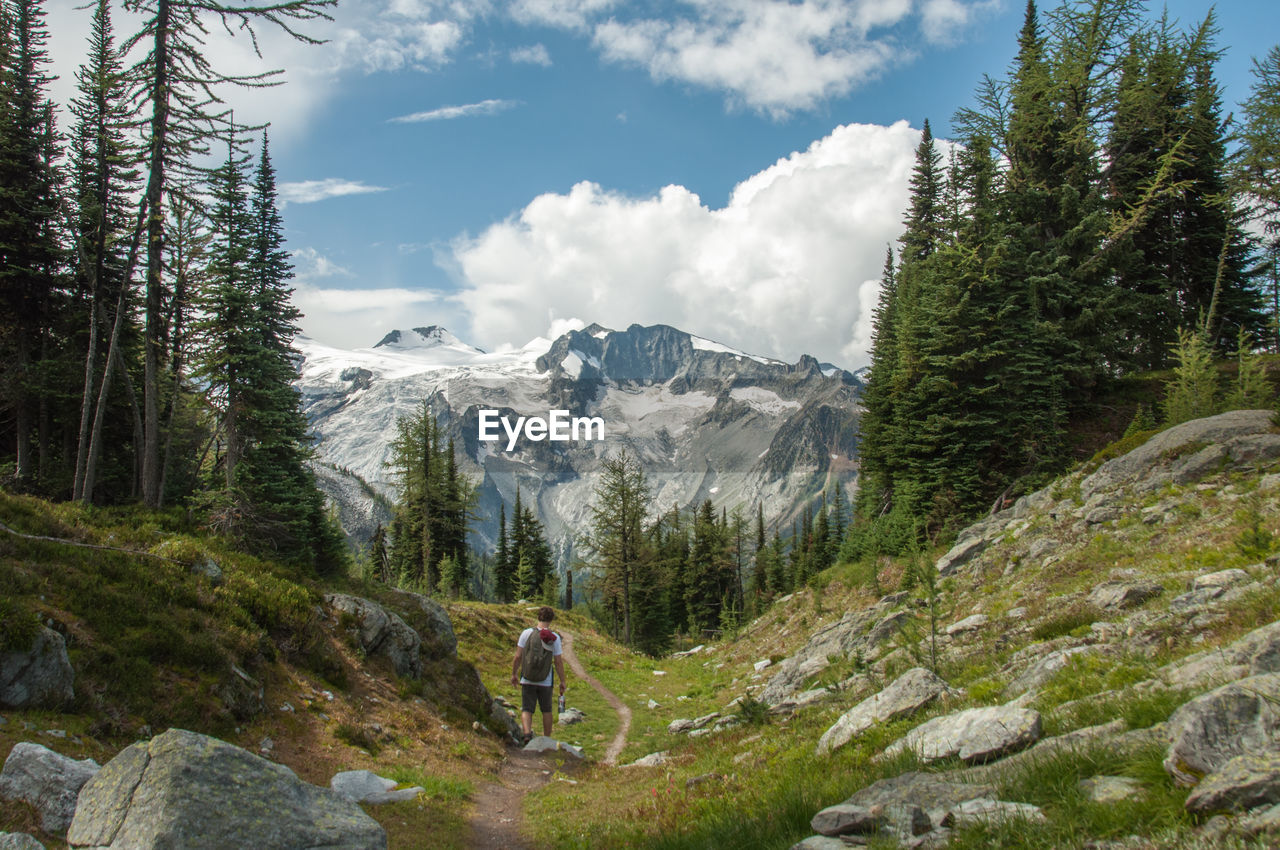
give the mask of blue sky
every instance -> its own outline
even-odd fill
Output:
[[[866,363],[870,313],[886,245],[898,234],[913,146],[925,117],[944,138],[983,73],[1001,74],[1009,63],[1024,9],[1021,0],[698,0],[677,3],[595,0],[342,0],[331,23],[307,28],[330,42],[305,48],[264,32],[265,65],[285,68],[288,83],[272,91],[227,94],[244,120],[270,121],[305,332],[331,345],[370,346],[391,328],[437,323],[488,349],[587,323],[665,322],[751,351],[793,361],[805,352],[855,368]],[[1234,0],[1217,5],[1225,57],[1219,69],[1229,108],[1247,95],[1250,61],[1280,39],[1280,5],[1269,0]],[[87,17],[71,0],[50,0],[51,50],[64,88],[81,53]],[[263,67],[244,43],[214,36],[209,49],[219,69],[239,71]],[[1204,17],[1209,2],[1177,0],[1169,11],[1187,25]]]

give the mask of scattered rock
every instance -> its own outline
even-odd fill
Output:
[[[101,768],[93,759],[75,760],[33,743],[20,741],[11,750],[0,773],[0,799],[23,801],[31,805],[40,813],[42,829],[49,834],[64,837],[71,822],[80,790]]]
[[[265,710],[265,691],[263,686],[239,666],[231,663],[228,673],[215,688],[215,694],[226,709],[237,721],[248,721]]]
[[[975,631],[986,625],[989,621],[988,615],[979,613],[972,615],[952,624],[946,628],[946,634],[952,636],[971,631]]]
[[[1013,680],[1005,689],[1004,693],[1007,698],[1013,698],[1032,691],[1036,691],[1047,683],[1060,671],[1066,668],[1075,656],[1097,652],[1097,647],[1086,645],[1052,651],[1038,660]]]
[[[884,723],[913,713],[942,695],[951,693],[948,683],[924,668],[914,668],[905,673],[882,691],[864,700],[849,710],[824,733],[817,745],[817,752],[821,754],[840,748],[867,729],[878,723]]]
[[[1199,590],[1209,588],[1224,588],[1251,581],[1249,574],[1243,570],[1237,568],[1233,568],[1198,576],[1193,583],[1193,590]]]
[[[67,654],[65,641],[62,635],[50,628],[42,626],[29,650],[0,652],[0,707],[15,709],[59,709],[71,702],[74,697],[74,673]]]
[[[1264,833],[1275,834],[1280,833],[1280,805],[1276,805],[1251,814],[1247,817],[1241,818],[1237,824],[1237,829],[1245,835],[1252,836]]]
[[[1085,515],[1084,520],[1088,525],[1096,525],[1113,521],[1120,518],[1121,512],[1118,507],[1111,505],[1102,505],[1091,510]]]
[[[1137,797],[1143,793],[1143,787],[1138,781],[1128,777],[1100,775],[1080,780],[1078,786],[1081,792],[1094,802],[1106,804],[1119,802]]]
[[[1280,731],[1280,674],[1266,673],[1230,683],[1190,701],[1175,711],[1168,722],[1171,741],[1164,760],[1165,770],[1181,784],[1191,785],[1203,777],[1224,767],[1228,761],[1238,756],[1271,750]]]
[[[724,779],[723,775],[715,772],[708,773],[688,778],[685,784],[686,789],[690,789],[709,782],[718,782]]]
[[[649,754],[623,766],[626,767],[657,767],[666,765],[670,761],[668,751],[661,751]]]
[[[1090,594],[1088,598],[1089,603],[1104,610],[1115,610],[1135,607],[1163,593],[1165,588],[1158,583],[1149,581],[1137,583],[1107,582],[1096,587]]]
[[[256,850],[292,850],[299,847],[323,847],[327,850],[386,850],[386,831],[355,804],[335,796],[330,791],[301,781],[292,771],[225,742],[188,731],[171,729],[156,738],[127,747],[83,787],[68,835],[69,847],[102,850],[156,850],[179,847],[189,850],[217,850],[230,847],[252,847]]]
[[[327,594],[324,601],[341,615],[347,615],[354,619],[355,626],[354,631],[364,652],[369,656],[381,655],[389,660],[398,675],[416,679],[421,677],[422,670],[420,653],[421,641],[419,634],[410,627],[397,615],[369,600],[344,594]]]
[[[950,550],[938,559],[935,565],[940,577],[946,577],[962,566],[970,562],[986,548],[989,543],[981,536],[971,536],[958,541]]]
[[[10,833],[0,832],[0,850],[45,850],[44,845],[27,833]]]
[[[868,646],[865,632],[884,617],[884,612],[898,603],[894,596],[884,598],[874,606],[845,613],[839,621],[819,628],[800,651],[776,665],[776,670],[757,699],[772,707],[781,704],[800,688],[808,678],[820,672],[828,666],[830,657],[847,657],[857,652],[865,652]]]
[[[962,802],[951,808],[942,824],[949,827],[960,827],[972,825],[990,824],[1013,820],[1025,820],[1033,822],[1042,822],[1046,820],[1041,808],[1030,804],[1001,801],[989,798],[980,798]]]
[[[815,835],[802,840],[791,846],[790,850],[848,850],[849,845],[837,838],[819,835]]]
[[[1218,444],[1212,444],[1192,454],[1176,459],[1169,474],[1172,481],[1176,484],[1184,485],[1194,482],[1219,469],[1229,459],[1229,454],[1225,446]]]
[[[827,836],[836,836],[848,834],[866,834],[878,831],[886,822],[882,812],[874,812],[870,809],[859,806],[843,803],[826,808],[814,815],[811,821],[811,828],[817,833]]]
[[[201,575],[206,577],[214,587],[222,586],[224,579],[223,572],[219,564],[209,556],[205,555],[191,565],[190,569],[193,574]]]
[[[1057,539],[1049,537],[1040,537],[1033,542],[1029,548],[1027,555],[1028,559],[1034,562],[1041,562],[1045,557],[1054,553],[1061,547],[1061,543]]]
[[[910,814],[909,809],[914,806],[922,809],[932,820],[941,821],[946,812],[963,801],[995,796],[995,788],[981,783],[971,784],[945,781],[932,774],[914,771],[881,780],[858,791],[846,800],[845,804],[858,806],[874,811],[882,811],[893,822],[895,814]],[[899,819],[892,824],[900,829],[905,824]]]
[[[535,737],[528,742],[523,749],[527,751],[540,753],[558,751],[567,753],[579,759],[584,758],[584,751],[580,748],[554,739],[549,737],[540,735]]]
[[[693,731],[706,728],[722,716],[718,711],[695,719],[678,719],[674,720],[668,725],[667,730],[670,734],[686,734]]]
[[[564,725],[571,725],[583,722],[585,718],[584,714],[581,710],[571,707],[560,713],[558,720],[559,724]]]
[[[417,786],[396,790],[398,784],[395,780],[381,777],[368,770],[342,771],[331,779],[330,788],[338,797],[356,803],[383,804],[414,799],[425,790]]]
[[[1232,681],[1260,673],[1280,673],[1280,620],[1260,627],[1246,634],[1228,646],[1191,655],[1165,666],[1158,673],[1161,678],[1178,687],[1192,687],[1208,683]]]
[[[1186,799],[1185,808],[1193,814],[1208,814],[1245,811],[1258,807],[1280,803],[1280,752],[1272,751],[1268,753],[1239,755],[1231,759],[1201,781]]]
[[[886,749],[884,755],[889,757],[907,749],[916,752],[922,760],[933,761],[956,756],[970,764],[987,762],[1028,747],[1040,738],[1041,716],[1036,710],[1005,705],[976,708],[932,719],[917,727]]]
[[[772,661],[769,659],[763,659],[754,663],[753,668],[756,672],[761,672],[772,665]]]
[[[681,658],[690,656],[701,652],[705,649],[705,645],[698,645],[690,649],[679,652],[672,653],[670,657],[675,658]]]
[[[647,703],[647,707],[651,710],[659,708],[660,704],[653,699],[649,699]]]

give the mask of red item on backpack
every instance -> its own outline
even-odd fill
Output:
[[[539,636],[543,642],[548,644],[553,643],[556,638],[555,633],[548,629],[540,629]]]

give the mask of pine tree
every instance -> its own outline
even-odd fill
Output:
[[[514,602],[515,572],[512,562],[511,545],[507,530],[505,503],[500,504],[499,533],[494,565],[495,597],[500,602]]]
[[[1266,338],[1273,351],[1280,352],[1280,46],[1275,46],[1262,60],[1254,59],[1251,93],[1243,105],[1244,117],[1241,174],[1249,195],[1254,201],[1253,215],[1262,225],[1264,236],[1264,273],[1268,280],[1271,326]]]
[[[1164,425],[1169,426],[1215,414],[1220,410],[1218,397],[1219,389],[1218,373],[1213,363],[1211,346],[1201,330],[1180,329],[1173,355],[1175,362],[1172,377],[1167,385],[1163,407],[1164,411]]]
[[[624,451],[603,461],[601,476],[596,488],[596,503],[592,509],[591,533],[587,544],[596,558],[596,566],[618,582],[623,619],[622,632],[624,643],[630,647],[633,642],[632,617],[633,611],[632,582],[642,568],[647,572],[651,554],[643,533],[643,520],[648,507],[649,491],[644,473],[637,459]]]

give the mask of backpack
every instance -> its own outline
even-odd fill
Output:
[[[553,650],[547,647],[540,638],[538,630],[534,629],[531,634],[524,649],[522,664],[522,677],[529,682],[539,683],[546,680],[551,671],[553,660]]]

